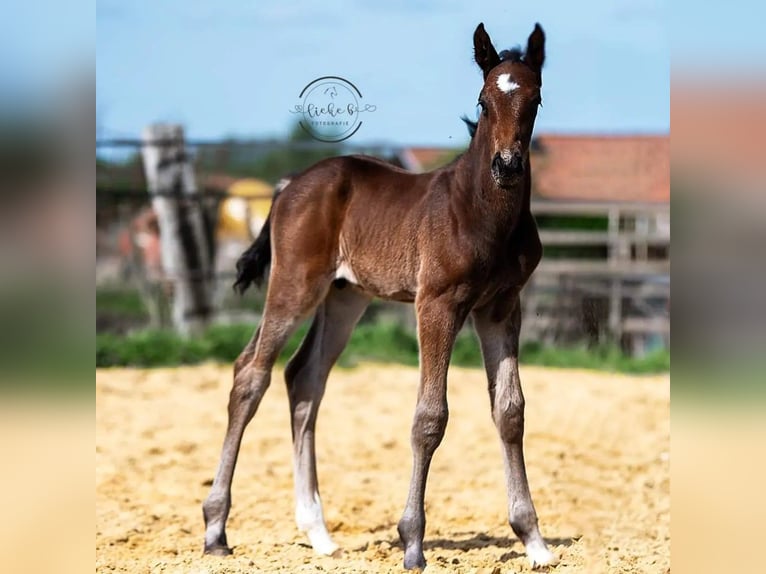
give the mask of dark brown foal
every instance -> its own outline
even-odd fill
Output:
[[[506,473],[510,525],[524,543],[532,566],[552,564],[555,560],[542,539],[527,482],[523,456],[524,402],[518,371],[520,315],[519,292],[541,259],[541,246],[530,207],[529,147],[540,97],[545,35],[538,24],[528,39],[526,53],[506,52],[501,60],[482,24],[474,33],[475,60],[483,71],[484,84],[478,99],[483,110],[468,150],[450,165],[427,174],[415,175],[363,155],[324,160],[294,178],[276,199],[264,230],[238,263],[238,288],[260,282],[272,264],[262,324],[236,363],[229,405],[229,420],[220,465],[204,509],[206,526],[205,553],[230,554],[225,532],[231,497],[231,484],[242,435],[269,384],[272,366],[285,342],[300,322],[314,314],[313,324],[302,345],[286,368],[294,448],[296,521],[318,553],[333,554],[337,549],[325,526],[317,482],[314,437],[316,419],[328,374],[372,296],[414,303],[417,314],[421,377],[412,430],[413,465],[410,489],[398,530],[403,543],[405,568],[424,568],[423,541],[425,528],[424,495],[431,458],[442,440],[448,419],[447,374],[454,339],[470,314],[478,333],[488,375],[492,416],[501,437]]]

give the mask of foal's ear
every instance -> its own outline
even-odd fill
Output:
[[[538,22],[529,37],[525,56],[525,60],[530,67],[541,77],[541,72],[545,58],[545,34]]]
[[[500,63],[500,59],[495,49],[492,44],[491,40],[484,27],[483,23],[480,23],[475,30],[473,39],[474,45],[474,54],[475,60],[483,72],[484,80],[492,68]]]

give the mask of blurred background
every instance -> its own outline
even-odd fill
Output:
[[[473,117],[481,76],[471,59],[471,34],[482,20],[499,49],[521,44],[538,20],[548,33],[542,108],[538,116],[534,151],[534,208],[546,245],[544,261],[524,296],[524,361],[638,371],[669,368],[669,212],[671,184],[676,258],[673,390],[673,561],[676,572],[757,570],[758,531],[764,517],[763,410],[766,336],[764,112],[765,4],[748,0],[701,6],[693,1],[587,0],[578,3],[440,2],[335,3],[75,2],[30,1],[4,6],[0,52],[0,379],[4,508],[27,521],[7,521],[0,545],[0,564],[9,571],[83,571],[90,559],[89,469],[93,423],[89,370],[94,345],[97,365],[172,365],[209,359],[232,360],[256,326],[261,302],[256,291],[238,299],[230,292],[232,262],[256,231],[280,180],[330,154],[366,152],[418,171],[436,167],[464,149],[469,140],[459,116]],[[350,79],[376,108],[353,138],[336,146],[308,139],[289,112],[306,83],[329,73]],[[417,361],[408,307],[373,306],[345,362],[368,356],[403,362]],[[179,273],[163,255],[163,234],[156,203],[163,201],[195,213],[196,249],[209,255],[203,272]],[[181,148],[184,202],[152,188],[145,161],[144,130],[158,124],[173,126],[172,150]],[[191,328],[173,315],[178,286],[204,284],[204,320]],[[457,363],[478,365],[477,349],[469,335],[459,341]],[[21,552],[38,534],[59,541],[55,552]],[[38,390],[33,401],[11,401],[9,391]],[[668,137],[673,107],[673,141]]]
[[[533,207],[545,248],[544,261],[523,294],[525,351],[521,360],[634,370],[669,369],[670,294],[669,50],[660,2],[613,3],[592,1],[574,7],[513,5],[501,1],[480,3],[362,2],[349,7],[299,2],[286,6],[245,3],[221,7],[202,2],[164,2],[148,11],[140,5],[104,1],[97,10],[96,185],[96,315],[97,366],[233,360],[258,323],[263,293],[236,296],[231,289],[235,260],[258,233],[280,182],[325,157],[351,153],[367,153],[418,173],[447,164],[466,148],[469,138],[460,116],[473,118],[482,75],[472,60],[472,33],[483,20],[498,50],[523,45],[537,20],[548,33],[543,99],[533,143]],[[292,111],[305,84],[324,75],[338,75],[352,82],[374,108],[351,138],[335,144],[318,141],[299,126]],[[377,303],[370,308],[344,359],[369,358],[417,361],[412,309],[407,305]],[[175,165],[181,184],[155,182],[157,156],[183,159]],[[480,366],[478,347],[470,335],[460,340],[455,360]]]

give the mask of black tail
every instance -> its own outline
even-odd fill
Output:
[[[275,186],[271,208],[264,224],[258,236],[248,249],[241,255],[236,264],[237,277],[232,287],[242,295],[250,285],[254,283],[259,288],[262,284],[271,260],[270,222],[274,204],[281,193],[292,181],[295,175],[292,173],[281,178]]]
[[[265,277],[267,269],[271,260],[270,225],[271,214],[270,212],[258,236],[247,250],[241,255],[236,264],[237,276],[233,288],[242,295],[253,282],[257,288],[261,286]]]

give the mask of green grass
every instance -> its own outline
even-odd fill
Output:
[[[127,319],[148,320],[149,312],[140,292],[136,289],[131,287],[124,288],[116,287],[101,287],[96,289],[96,310],[97,316],[107,315]],[[263,291],[252,292],[246,297],[240,297],[231,290],[224,299],[223,307],[239,309],[255,312],[261,312],[263,308],[264,296]]]
[[[550,367],[577,368],[618,372],[632,374],[644,374],[670,372],[670,352],[664,349],[652,352],[643,357],[637,358],[626,355],[614,346],[605,346],[590,348],[583,346],[563,348],[552,348],[530,343],[523,347],[519,359],[523,363]]]
[[[96,367],[125,366],[152,367],[199,363],[205,361],[233,362],[252,336],[254,329],[251,325],[212,326],[200,337],[185,339],[166,331],[141,331],[123,337],[111,334],[97,334]],[[583,347],[567,348],[550,348],[528,343],[522,349],[520,357],[522,363],[558,367],[592,369],[628,373],[647,373],[668,372],[670,365],[669,351],[659,351],[642,358],[627,357],[614,347],[587,349]],[[371,323],[358,326],[339,360],[340,366],[351,367],[362,361],[373,361],[417,366],[418,362],[418,350],[417,339],[414,333],[395,323]],[[463,332],[457,339],[452,356],[452,364],[467,367],[482,367],[481,353],[475,337],[469,332]],[[279,361],[283,363],[294,353],[306,331],[305,325],[291,338],[280,356]]]
[[[143,318],[148,317],[148,312],[139,292],[134,289],[101,288],[96,290],[96,306],[97,312],[116,314],[131,317],[136,317]]]

